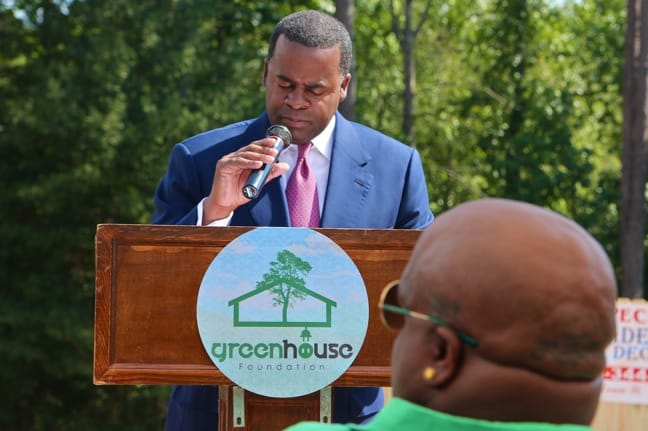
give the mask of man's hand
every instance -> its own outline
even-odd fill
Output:
[[[274,147],[275,143],[274,138],[265,138],[253,142],[221,158],[216,165],[214,178],[210,194],[203,204],[203,225],[228,217],[235,209],[250,201],[243,195],[242,190],[251,172],[261,168],[264,164],[273,163],[277,155],[277,151]],[[266,183],[288,171],[290,167],[285,163],[280,162],[274,164],[267,178]]]

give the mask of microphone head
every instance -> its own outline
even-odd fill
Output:
[[[267,129],[266,133],[266,137],[270,137],[274,136],[280,138],[283,142],[285,147],[289,146],[292,141],[292,136],[288,128],[282,125],[272,125]]]

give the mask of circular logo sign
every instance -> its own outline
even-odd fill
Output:
[[[301,396],[324,388],[343,374],[353,362],[362,346],[368,326],[368,301],[365,286],[358,269],[342,248],[322,234],[307,228],[264,228],[252,230],[240,236],[222,249],[209,266],[202,280],[197,301],[197,322],[202,343],[210,358],[223,374],[239,386],[256,394],[280,398]]]

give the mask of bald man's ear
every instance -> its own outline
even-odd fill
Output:
[[[454,379],[460,369],[463,344],[457,335],[452,329],[438,325],[436,329],[433,351],[432,366],[435,372],[434,378],[427,381],[428,385],[435,387],[446,385]]]

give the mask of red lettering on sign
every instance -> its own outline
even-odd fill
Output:
[[[606,367],[604,374],[604,379],[611,381],[619,381],[641,383],[648,383],[648,368],[642,367],[626,367],[614,366],[612,367]]]
[[[635,309],[629,308],[617,308],[616,313],[621,323],[631,323],[648,324],[648,310],[644,308],[639,308]]]

